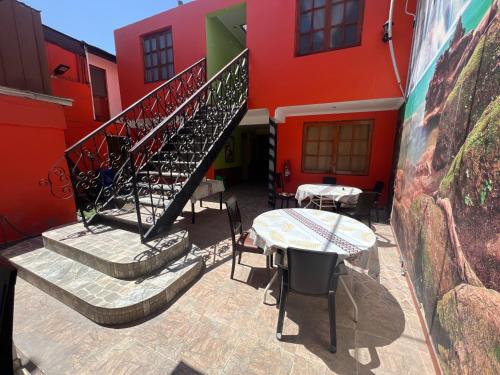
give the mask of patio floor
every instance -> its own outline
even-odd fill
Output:
[[[434,369],[421,326],[405,278],[401,276],[399,258],[390,227],[386,224],[374,224],[378,240],[378,256],[373,257],[370,276],[354,270],[354,295],[359,307],[359,321],[356,325],[352,319],[352,307],[344,290],[339,288],[337,302],[338,353],[333,354],[328,351],[329,333],[327,299],[289,294],[282,342],[276,341],[275,334],[278,311],[275,305],[276,285],[268,299],[268,305],[263,304],[263,290],[270,276],[263,256],[244,253],[242,263],[236,267],[235,280],[230,280],[230,253],[229,226],[226,212],[218,209],[218,197],[212,202],[203,202],[204,209],[197,205],[196,225],[191,225],[189,214],[177,225],[189,230],[191,241],[202,249],[207,267],[205,273],[167,309],[144,321],[113,328],[98,325],[19,278],[16,286],[14,328],[14,342],[30,368],[36,366],[46,374],[168,374],[172,373],[201,374],[219,373],[230,374],[403,374],[434,374]],[[268,209],[266,189],[259,186],[240,186],[225,194],[235,193],[239,200],[245,228],[249,228],[254,217]]]

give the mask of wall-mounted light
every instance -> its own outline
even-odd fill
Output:
[[[240,25],[240,26],[244,33],[245,32],[246,34],[247,30],[247,24],[244,24]]]
[[[70,67],[64,64],[60,64],[53,70],[53,74],[56,76],[58,76],[62,75],[67,72],[70,68]]]

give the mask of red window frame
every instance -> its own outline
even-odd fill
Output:
[[[361,41],[365,0],[297,0],[296,5],[296,29],[295,52],[295,56],[301,56],[347,48],[355,47],[361,45]],[[358,5],[358,15],[357,20],[346,20],[346,11],[348,3],[357,3]],[[346,28],[356,27],[356,34],[354,42],[346,44],[345,37]],[[332,15],[332,11],[336,8],[342,8],[343,12],[341,22],[333,24]],[[336,29],[342,36],[342,42],[335,45],[331,46],[332,29]],[[323,26],[315,27],[314,22],[314,14],[322,10],[324,17]],[[314,49],[314,43],[313,38],[315,33],[322,34],[323,40],[320,48]],[[302,15],[306,21],[308,12],[310,13],[309,30],[301,32],[301,25]],[[301,51],[302,43],[307,42],[309,47],[306,51]],[[312,7],[302,10],[302,3],[310,3]]]
[[[167,28],[141,36],[141,42],[143,53],[144,81],[146,83],[150,83],[170,79],[175,75],[174,62],[173,40],[172,27]]]

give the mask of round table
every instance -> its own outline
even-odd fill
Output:
[[[358,195],[363,191],[361,189],[354,187],[339,185],[317,184],[305,184],[299,186],[295,196],[299,204],[300,205],[303,200],[308,199],[310,200],[306,207],[308,207],[312,204],[318,206],[320,210],[326,207],[334,207],[335,202],[338,202],[350,204],[356,204]]]
[[[266,256],[280,249],[294,248],[324,252],[334,252],[338,254],[338,262],[347,259],[352,259],[366,252],[370,255],[372,251],[376,250],[376,237],[373,231],[366,225],[352,218],[331,212],[302,208],[273,210],[263,213],[255,218],[249,234],[255,245],[263,249]],[[276,278],[276,272],[266,287],[264,293],[264,303],[270,286]],[[357,312],[357,307],[350,293],[349,296]]]
[[[281,209],[265,212],[254,219],[250,233],[255,245],[263,249],[265,256],[275,252],[277,248],[284,249],[290,247],[308,250],[334,252],[339,255],[339,261],[348,258],[352,258],[376,248],[376,238],[374,232],[366,225],[349,217],[331,212],[299,208],[292,209]]]

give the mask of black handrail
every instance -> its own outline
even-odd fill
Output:
[[[143,242],[166,230],[181,211],[202,179],[234,128],[239,122],[246,111],[248,91],[248,49],[245,49],[163,120],[142,139],[129,149],[128,156],[132,176],[133,200],[136,206],[138,227]]]
[[[65,155],[73,188],[73,194],[76,205],[85,224],[89,224],[91,219],[102,209],[107,209],[117,196],[123,196],[131,193],[130,182],[131,177],[130,168],[126,165],[129,161],[128,152],[133,145],[147,135],[159,123],[183,103],[206,82],[206,59],[201,59],[149,93],[75,144],[66,150]]]
[[[115,116],[95,129],[84,137],[82,139],[65,150],[65,152],[69,152],[77,147],[94,136],[107,127],[111,125],[120,119],[123,115],[125,113],[131,110],[149,97],[153,95],[160,90],[169,85],[174,81],[178,79],[177,77],[181,76],[199,65],[203,63],[206,67],[206,58],[202,58],[193,64],[165,82],[160,85],[150,92],[149,92]]]
[[[143,147],[144,143],[148,142],[149,139],[155,136],[155,135],[164,125],[166,123],[170,121],[188,106],[191,101],[205,91],[209,85],[210,85],[215,81],[232,65],[239,59],[244,55],[248,54],[248,47],[239,54],[228,63],[217,73],[212,77],[202,86],[187,100],[159,124],[155,128],[150,131],[148,135],[138,142],[130,149],[129,153],[133,155],[136,153],[139,148]]]

